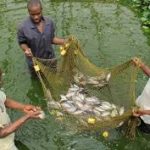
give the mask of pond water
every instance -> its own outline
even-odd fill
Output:
[[[24,56],[17,43],[16,36],[17,25],[28,15],[26,8],[26,0],[1,0],[0,3],[0,68],[2,68],[5,73],[4,80],[4,85],[3,87],[7,95],[22,102],[41,106],[45,110],[47,117],[45,120],[41,121],[34,120],[29,122],[16,132],[16,139],[20,141],[19,145],[21,150],[28,150],[22,144],[26,145],[31,150],[101,150],[99,149],[108,150],[120,150],[124,149],[127,150],[134,149],[139,150],[143,149],[148,150],[150,147],[149,136],[138,133],[134,142],[124,138],[118,131],[114,130],[110,131],[110,135],[109,138],[105,139],[98,133],[86,133],[76,134],[71,131],[67,130],[59,124],[55,122],[54,118],[48,114],[41,86],[37,80],[30,78]],[[94,2],[88,1],[79,2],[71,1],[72,2],[43,0],[43,11],[44,15],[49,16],[55,22],[56,28],[56,35],[62,37],[66,37],[69,35],[73,35],[78,38],[85,52],[92,62],[99,66],[110,67],[120,64],[130,59],[134,56],[138,56],[148,63],[150,55],[150,48],[147,37],[143,33],[140,27],[140,22],[132,10],[115,2],[103,2],[98,1]],[[13,121],[16,119],[23,114],[15,111],[9,111]],[[141,85],[139,89],[139,93],[141,91],[142,87],[147,80],[144,75],[141,75]],[[56,53],[58,53],[58,47],[56,46]]]

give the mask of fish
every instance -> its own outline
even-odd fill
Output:
[[[64,111],[70,112],[71,113],[76,111],[77,109],[71,102],[70,104],[67,100],[67,102],[62,102],[61,105]]]
[[[87,85],[88,84],[98,85],[99,83],[99,81],[89,78],[87,81]]]
[[[123,121],[121,122],[117,125],[117,128],[123,125],[124,122]]]
[[[93,109],[94,114],[97,116],[101,116],[101,112],[95,109]]]
[[[106,111],[101,107],[95,107],[94,109],[97,111],[102,112]]]
[[[75,95],[71,98],[72,100],[72,101],[76,102],[77,101],[83,103],[85,103],[83,98],[82,100],[79,96],[78,98],[78,95]]]
[[[45,119],[46,116],[45,115],[44,111],[40,111],[40,114],[38,115],[40,119]]]
[[[110,79],[111,77],[111,72],[107,74],[106,79],[107,83]]]
[[[84,94],[80,94],[79,92],[78,97],[82,100],[86,99],[85,98],[85,95]]]
[[[94,86],[94,87],[101,88],[108,84],[109,83],[104,82],[103,83],[99,83],[95,85]]]
[[[62,101],[63,100],[67,100],[66,96],[64,95],[60,95]]]
[[[124,107],[121,107],[119,110],[119,114],[120,116],[123,115],[124,111],[125,111]]]
[[[101,100],[95,96],[87,96],[87,93],[84,93],[85,88],[79,86],[75,84],[72,84],[68,91],[66,95],[60,95],[61,98],[59,102],[57,104],[56,102],[53,104],[57,105],[53,107],[57,108],[61,108],[64,111],[72,115],[75,115],[76,118],[77,116],[79,120],[82,116],[82,118],[85,119],[90,116],[94,116],[94,117],[98,118],[99,121],[111,119],[111,118],[116,116],[118,115],[122,115],[124,112],[124,107],[119,107],[114,104],[107,101]],[[104,86],[104,84],[107,84],[107,80],[108,82],[111,76],[111,73],[106,74],[108,75],[105,74],[105,79],[104,76],[94,77],[88,78],[88,80],[96,81],[99,84],[94,86],[98,86],[99,85]],[[63,113],[59,115],[63,117]],[[52,103],[51,106],[53,106]],[[103,79],[104,77],[104,81]],[[84,122],[83,120],[82,122]]]
[[[117,108],[116,105],[112,104],[111,105],[113,109],[116,109]]]
[[[118,115],[118,111],[115,109],[113,109],[110,115],[112,117],[114,117]]]
[[[75,95],[75,92],[70,92],[65,95],[67,96],[65,97],[70,98]]]
[[[85,102],[90,105],[99,105],[101,102],[97,99],[99,98],[92,96],[94,97],[89,97],[85,98]]]
[[[101,102],[102,106],[105,106],[112,107],[112,106],[109,102],[105,101],[103,101]]]
[[[102,108],[100,109],[107,110],[111,110],[113,108],[108,106],[109,105],[102,105],[98,107]]]
[[[104,111],[106,112],[102,112],[101,116],[104,117],[111,115],[110,114],[110,112],[108,111]]]
[[[78,90],[79,88],[80,87],[75,84],[73,84],[72,87]]]
[[[59,109],[61,108],[61,106],[59,102],[53,101],[48,101],[48,103],[47,103],[50,108]]]
[[[80,115],[84,113],[84,111],[80,110],[75,110],[77,111],[73,112],[73,115]]]
[[[82,108],[83,111],[88,111],[92,110],[92,106],[85,104]]]
[[[75,104],[79,109],[81,109],[85,106],[84,105],[82,102],[78,101],[76,101]]]

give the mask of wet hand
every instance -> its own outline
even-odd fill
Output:
[[[41,114],[41,111],[37,110],[38,111],[30,111],[27,115],[29,119],[42,119],[38,116]]]
[[[32,112],[41,111],[41,108],[36,106],[30,105],[25,105],[23,109],[24,112],[28,114],[28,113]]]
[[[143,110],[139,109],[133,109],[132,112],[133,116],[137,117],[141,117],[139,116],[143,115]]]
[[[136,57],[135,57],[131,59],[133,60],[132,61],[136,66],[140,67],[142,64],[142,62],[140,58]]]

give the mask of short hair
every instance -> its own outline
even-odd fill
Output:
[[[42,8],[42,4],[40,0],[29,0],[27,4],[28,11],[31,7],[38,5],[40,5],[41,9]]]

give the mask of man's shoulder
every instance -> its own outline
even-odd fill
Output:
[[[20,27],[18,28],[24,28],[28,27],[31,21],[30,20],[28,16],[27,18],[26,18],[21,22],[20,22],[18,26]]]
[[[44,16],[44,20],[45,20],[47,24],[53,24],[53,20],[50,18],[46,16]]]

